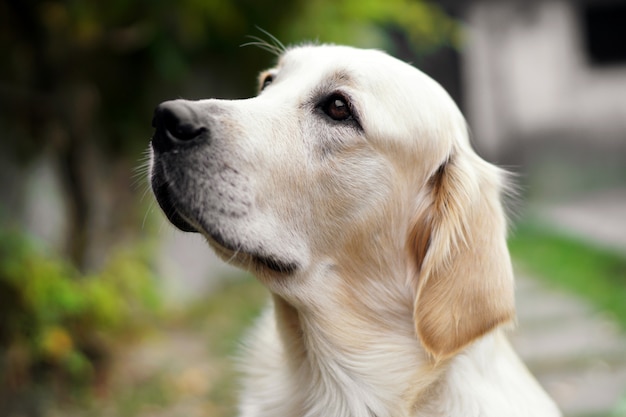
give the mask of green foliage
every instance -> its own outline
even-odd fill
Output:
[[[235,416],[236,400],[239,387],[236,371],[236,356],[246,330],[251,326],[268,300],[268,292],[256,279],[244,274],[225,278],[221,285],[201,300],[185,306],[182,310],[174,311],[159,323],[158,330],[141,344],[131,347],[132,357],[141,357],[140,364],[123,362],[124,378],[112,378],[115,382],[108,387],[109,396],[102,398],[87,398],[82,402],[60,405],[60,409],[51,415],[68,417],[81,416],[102,417],[106,416],[143,417],[158,415],[202,415],[214,417]]]
[[[41,253],[21,235],[2,232],[0,238],[0,352],[4,360],[0,364],[0,374],[15,375],[28,375],[43,366],[62,379],[84,383],[92,380],[115,344],[115,340],[132,334],[143,328],[157,314],[159,304],[151,270],[148,266],[147,255],[140,250],[120,252],[112,258],[98,275],[82,276],[69,264]]]
[[[315,39],[322,42],[345,43],[363,47],[375,47],[393,51],[395,49],[390,33],[394,30],[405,35],[411,48],[418,54],[426,54],[442,47],[456,47],[460,45],[461,32],[459,23],[446,14],[440,7],[431,2],[410,0],[343,0],[339,1],[325,0],[313,0],[300,3],[299,12],[285,29],[287,40],[294,42],[304,39]]]
[[[269,64],[273,57],[251,49],[242,52],[239,48],[250,35],[260,35],[257,26],[273,33],[286,44],[308,40],[349,44],[395,50],[391,33],[402,33],[416,52],[425,53],[444,46],[458,46],[460,36],[459,25],[434,4],[415,0],[302,0],[290,2],[275,0],[184,0],[174,3],[161,0],[120,1],[72,0],[51,0],[27,6],[17,2],[0,5],[0,42],[5,58],[0,66],[0,84],[11,85],[1,93],[16,104],[0,120],[18,128],[12,135],[27,131],[23,141],[10,141],[7,145],[28,153],[39,153],[43,143],[52,143],[57,148],[75,140],[74,136],[101,143],[102,147],[115,155],[133,153],[144,146],[149,133],[149,117],[154,104],[188,90],[194,72],[201,71],[204,78],[219,80],[205,94],[249,95],[253,92],[254,74]]]
[[[597,248],[538,223],[527,222],[518,226],[509,240],[509,245],[512,255],[525,268],[551,284],[567,289],[591,301],[596,307],[613,315],[626,330],[626,261],[626,257],[620,254]]]

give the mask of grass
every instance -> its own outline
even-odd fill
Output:
[[[509,246],[513,259],[522,267],[549,284],[579,295],[590,301],[596,308],[614,316],[623,329],[626,330],[626,256],[609,250],[589,245],[581,240],[556,231],[548,226],[537,222],[527,221],[517,226],[509,240]]]
[[[234,417],[238,389],[233,357],[245,332],[253,323],[268,299],[268,292],[249,275],[224,279],[222,286],[202,300],[185,307],[182,311],[172,311],[154,331],[152,336],[137,345],[126,346],[120,357],[113,373],[122,372],[117,377],[113,375],[104,395],[77,399],[65,404],[60,404],[47,416],[54,417],[177,417],[183,415],[206,417]],[[143,364],[133,362],[139,357]]]

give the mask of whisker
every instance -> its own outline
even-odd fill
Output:
[[[143,202],[147,195],[151,194],[152,189],[150,184],[147,180],[144,184],[144,189],[143,193],[142,193],[139,201],[142,202]]]
[[[272,54],[276,56],[279,56],[286,51],[287,48],[285,46],[277,37],[273,35],[269,32],[257,26],[255,26],[257,30],[261,31],[265,35],[269,38],[269,41],[257,36],[250,35],[246,37],[248,37],[253,41],[242,44],[241,47],[248,46],[255,46]]]
[[[282,52],[276,46],[268,44],[267,42],[260,40],[256,40],[258,41],[249,42],[242,44],[241,47],[250,46],[256,46],[259,48],[276,56],[279,56]]]
[[[285,46],[278,38],[266,30],[258,26],[255,26],[255,28],[263,33],[270,38],[270,39],[273,43],[274,46],[278,47],[278,49],[282,52],[280,53],[285,52],[287,48]]]
[[[149,148],[143,152],[142,156],[138,159],[137,164],[132,171],[131,177],[133,180],[131,186],[135,190],[138,184],[148,178],[151,164],[152,156]]]
[[[141,226],[142,231],[145,227],[146,222],[149,215],[153,210],[155,205],[156,200],[155,202],[154,198],[150,203],[143,217],[143,218]],[[144,197],[145,195],[147,193],[144,193]]]
[[[158,232],[159,235],[163,233],[163,230],[164,226],[168,224],[165,217],[163,217],[159,225]]]
[[[131,177],[132,180],[130,186],[133,191],[137,191],[141,189],[147,189],[151,188],[149,186],[150,182],[148,170],[146,168],[145,172],[141,173],[141,175],[137,175],[133,178]]]
[[[233,253],[226,261],[227,264],[232,264],[233,261],[239,253],[240,251],[240,249],[238,247]]]

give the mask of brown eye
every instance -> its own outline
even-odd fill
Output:
[[[352,112],[349,105],[348,101],[342,96],[338,94],[333,94],[335,95],[330,96],[322,106],[322,109],[326,115],[327,115],[332,119],[338,121],[342,121],[350,119],[352,116]]]
[[[264,77],[261,83],[261,85],[260,90],[262,91],[263,90],[272,83],[274,79],[273,75],[268,75]]]

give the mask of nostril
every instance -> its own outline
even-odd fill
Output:
[[[198,114],[184,100],[176,100],[162,103],[156,108],[153,116],[152,125],[156,130],[152,141],[157,150],[166,151],[178,145],[182,145],[202,136],[208,130],[199,120]]]
[[[174,136],[181,140],[191,140],[199,136],[206,131],[206,127],[197,127],[192,124],[184,123],[186,124],[180,124],[176,127],[169,131],[174,134]]]
[[[161,110],[160,118],[163,128],[167,130],[174,138],[185,141],[194,139],[207,129],[194,121],[193,121],[189,110],[180,106],[171,106],[165,107]]]

